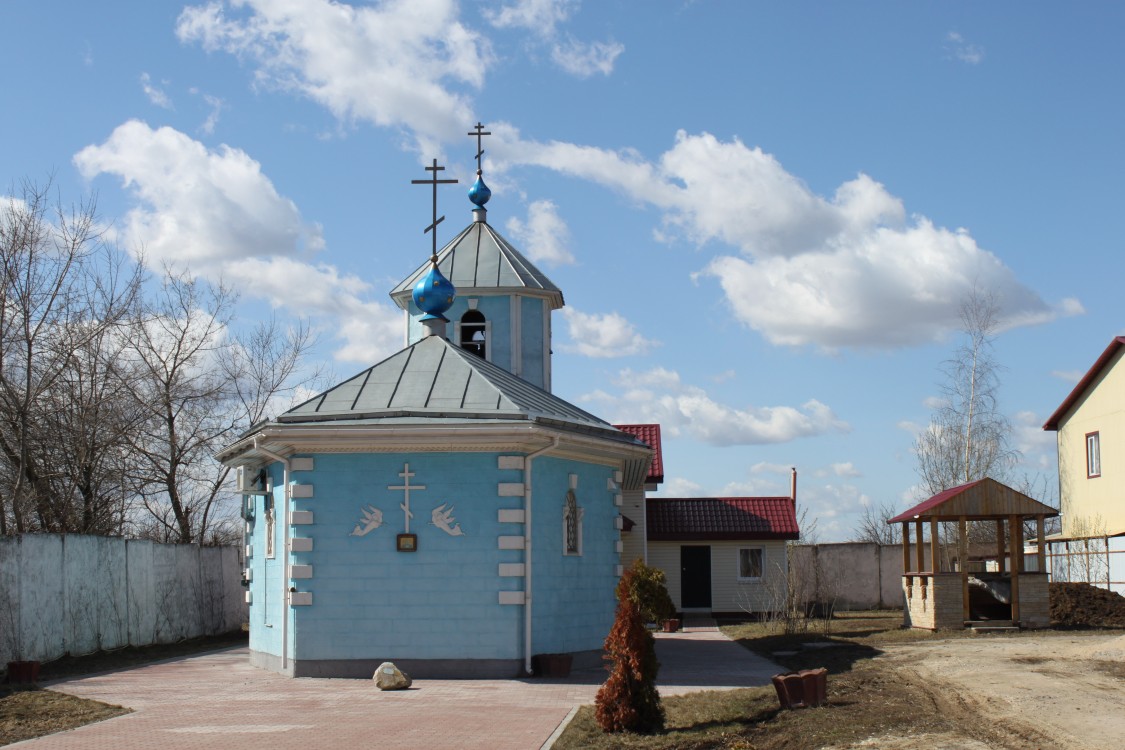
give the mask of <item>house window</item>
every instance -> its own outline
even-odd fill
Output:
[[[460,323],[460,336],[459,347],[476,355],[487,360],[486,324],[486,320],[483,314],[477,310],[468,310],[462,317]]]
[[[1088,478],[1099,477],[1101,473],[1100,468],[1100,432],[1094,432],[1086,435],[1087,468]]]
[[[738,579],[741,581],[752,581],[761,579],[763,570],[763,548],[740,548],[738,551]]]
[[[564,555],[582,555],[582,523],[583,509],[577,505],[576,497],[573,490],[568,490],[564,505],[563,523],[564,533]]]

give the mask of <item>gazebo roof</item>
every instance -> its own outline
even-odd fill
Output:
[[[1014,515],[1023,517],[1050,516],[1059,515],[1057,510],[990,478],[986,478],[948,489],[888,520],[887,524],[921,520],[956,520],[963,516],[970,520],[993,520]]]

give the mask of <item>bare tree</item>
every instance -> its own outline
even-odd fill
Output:
[[[128,264],[122,254],[101,240],[93,200],[67,209],[59,200],[52,201],[50,181],[43,187],[26,180],[0,210],[0,483],[0,534],[31,531],[87,531],[104,528],[102,481],[106,475],[100,459],[119,452],[104,440],[96,446],[98,456],[87,455],[84,480],[68,461],[77,445],[57,431],[59,411],[71,406],[61,394],[78,385],[87,397],[84,407],[103,410],[103,376],[110,376],[103,360],[76,383],[77,363],[97,361],[101,342],[118,334],[138,296],[140,268]],[[74,489],[81,482],[86,493],[76,505]]]
[[[150,304],[144,320],[136,327],[132,344],[138,375],[133,386],[136,400],[146,412],[143,428],[136,433],[134,448],[143,461],[139,485],[146,510],[143,535],[165,541],[216,543],[238,538],[232,493],[224,490],[230,470],[214,460],[213,455],[229,440],[265,417],[274,406],[286,405],[284,398],[311,376],[300,377],[301,358],[312,344],[308,326],[284,329],[273,319],[258,325],[241,338],[231,330],[236,296],[222,284],[211,285],[182,273],[167,271],[160,292]]]
[[[887,501],[878,506],[871,504],[865,506],[862,514],[853,532],[853,540],[883,545],[901,543],[901,527],[897,524],[888,524],[887,521],[898,514],[894,505]]]
[[[1009,446],[1010,423],[1000,410],[998,401],[1001,366],[995,357],[994,342],[999,330],[999,302],[993,294],[974,289],[960,306],[963,341],[952,358],[944,363],[944,403],[935,410],[928,427],[920,433],[913,447],[922,491],[928,497],[950,488],[989,476],[1003,481],[1018,459],[1020,454]]]

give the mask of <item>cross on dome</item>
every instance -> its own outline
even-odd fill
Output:
[[[479,209],[483,210],[485,205],[491,197],[491,191],[484,182],[482,176],[482,158],[484,151],[482,144],[482,136],[491,135],[491,131],[485,131],[482,123],[478,121],[473,131],[468,132],[467,135],[475,137],[477,142],[477,152],[475,157],[477,162],[476,180],[468,192],[469,199]]]

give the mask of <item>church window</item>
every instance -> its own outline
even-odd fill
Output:
[[[583,509],[577,505],[576,497],[573,490],[568,490],[564,505],[564,525],[564,555],[582,555],[582,523]]]
[[[487,359],[486,320],[483,314],[477,310],[468,310],[462,317],[460,323],[460,337],[459,346],[463,349],[483,358]]]

